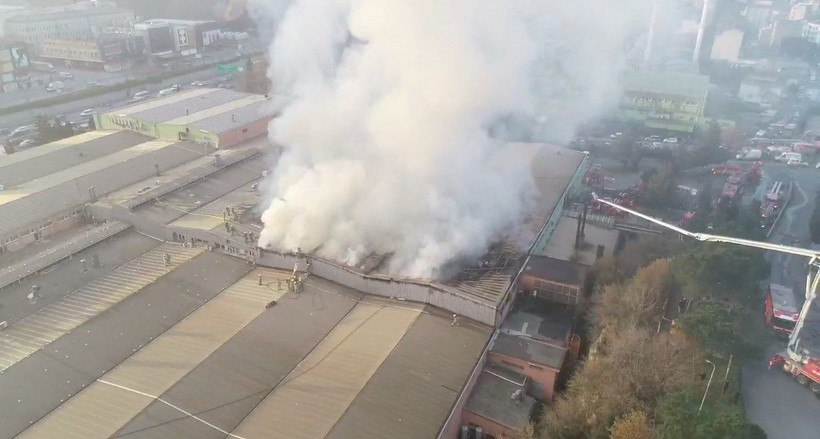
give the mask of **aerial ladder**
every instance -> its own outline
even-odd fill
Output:
[[[817,296],[817,289],[820,282],[820,251],[790,246],[724,236],[701,233],[695,233],[657,219],[599,197],[593,193],[593,198],[598,202],[635,216],[699,241],[706,242],[716,242],[732,244],[800,256],[808,258],[808,270],[806,282],[805,301],[801,309],[796,323],[784,352],[774,355],[769,362],[769,367],[778,364],[782,364],[783,370],[793,375],[800,384],[809,386],[816,395],[820,396],[820,350],[812,351],[801,343],[801,335],[813,304]]]

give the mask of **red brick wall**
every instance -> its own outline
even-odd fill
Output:
[[[485,438],[487,434],[494,436],[497,439],[512,439],[517,437],[518,431],[512,429],[497,423],[471,412],[464,410],[461,417],[462,425],[467,425],[472,424],[480,427],[484,430]]]
[[[228,148],[236,145],[246,140],[261,136],[266,134],[270,120],[268,117],[248,124],[236,129],[222,133],[219,137],[220,148]]]
[[[531,381],[542,385],[544,389],[544,393],[543,397],[544,401],[551,401],[554,397],[555,383],[558,371],[550,367],[529,362],[502,354],[494,352],[490,352],[488,356],[488,362],[498,364],[509,369],[517,372],[529,377]]]

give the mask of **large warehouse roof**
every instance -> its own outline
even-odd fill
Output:
[[[34,227],[39,222],[89,199],[88,188],[93,185],[98,196],[132,183],[149,177],[155,173],[157,168],[163,171],[206,154],[202,146],[194,144],[175,144],[171,142],[159,140],[150,140],[122,150],[19,185],[11,189],[0,192],[0,236],[28,226]]]
[[[107,113],[103,116],[127,116],[146,123],[166,123],[174,125],[186,125],[217,114],[247,105],[255,101],[264,99],[264,96],[238,92],[226,89],[196,88],[178,92],[169,96],[154,99],[131,106],[124,107]]]
[[[7,189],[24,182],[36,179],[101,157],[136,145],[152,138],[130,131],[91,131],[85,133],[5,156],[0,157],[0,184]]]

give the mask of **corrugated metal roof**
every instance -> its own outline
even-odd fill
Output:
[[[202,147],[195,144],[179,143],[175,144],[165,141],[150,141],[96,160],[91,161],[28,183],[15,190],[0,193],[0,236],[28,226],[33,226],[57,213],[73,208],[88,200],[88,188],[94,185],[97,196],[101,196],[109,192],[149,177],[155,173],[155,165],[159,165],[160,170],[166,170],[203,155]]]
[[[0,185],[4,185],[7,190],[13,186],[57,172],[102,157],[147,141],[152,138],[130,131],[93,131],[61,140],[0,158]],[[1,159],[15,158],[7,163]]]
[[[266,100],[263,95],[248,95],[217,105],[211,106],[201,110],[177,117],[166,122],[168,125],[187,125],[221,114],[234,112],[255,102]]]
[[[285,292],[258,285],[255,278],[261,273],[271,276],[272,270],[258,269],[249,273],[238,282],[232,285],[106,374],[99,380],[86,388],[24,432],[20,437],[45,437],[59,432],[61,438],[107,437],[114,434],[155,400],[144,395],[161,395],[181,379],[261,313],[265,311],[265,305],[272,300],[278,300]],[[288,273],[278,272],[280,278],[286,278]]]
[[[466,324],[451,327],[451,319],[428,307],[426,312],[420,316],[350,405],[344,415],[335,425],[327,437],[334,438],[378,439],[391,437],[412,438],[435,438],[448,416],[451,408],[469,377],[489,338],[492,329],[487,326]]]
[[[358,304],[313,350],[236,428],[233,433],[242,437],[279,437],[313,439],[326,436],[339,418],[343,415],[373,374],[390,354],[419,315],[419,309],[390,307],[368,304]]]
[[[165,123],[185,115],[192,115],[199,112],[250,96],[249,94],[225,89],[198,89],[206,93],[196,94],[190,94],[182,92],[158,99],[159,105],[148,109],[126,113],[119,111],[115,114],[127,114],[137,120],[149,123]]]
[[[267,100],[258,101],[238,109],[229,113],[224,113],[207,118],[196,122],[190,125],[193,128],[198,129],[217,134],[234,129],[255,121],[265,118],[273,117],[274,111]]]
[[[530,396],[526,395],[526,389],[522,386],[512,382],[488,371],[484,371],[479,377],[475,386],[465,406],[465,410],[472,412],[492,421],[520,431],[524,429],[529,421],[530,414],[536,404],[536,400]],[[522,395],[517,400],[511,396],[517,391],[521,391]]]
[[[508,334],[504,333],[499,333],[492,345],[491,352],[495,352],[526,361],[545,365],[559,371],[563,364],[567,349],[563,347],[558,346],[545,342]]]
[[[218,91],[217,89],[205,88],[195,88],[178,92],[166,97],[149,99],[133,105],[127,105],[105,113],[103,115],[131,115],[156,108],[165,106],[194,97],[209,94]]]

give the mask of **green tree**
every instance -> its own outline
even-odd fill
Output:
[[[746,304],[756,303],[758,300],[759,282],[767,276],[770,270],[760,251],[727,244],[713,243],[694,243],[674,259],[675,270],[678,281],[684,288],[685,295],[691,299],[706,298],[733,300]]]
[[[740,335],[746,314],[737,306],[719,302],[700,302],[694,304],[689,310],[681,315],[677,322],[681,331],[697,340],[705,348],[711,352],[723,356],[730,354],[737,356],[748,356],[756,353]]]
[[[766,436],[758,426],[747,422],[740,408],[720,402],[709,402],[704,406],[702,411],[698,414],[698,408],[700,404],[700,395],[692,391],[685,390],[668,394],[661,398],[655,411],[655,417],[657,437],[663,439],[688,439],[692,438],[705,439],[765,439]]]
[[[645,190],[640,199],[642,205],[653,208],[662,208],[670,206],[670,202],[674,199],[676,184],[676,171],[674,165],[668,164],[659,170],[652,172],[645,176]]]

